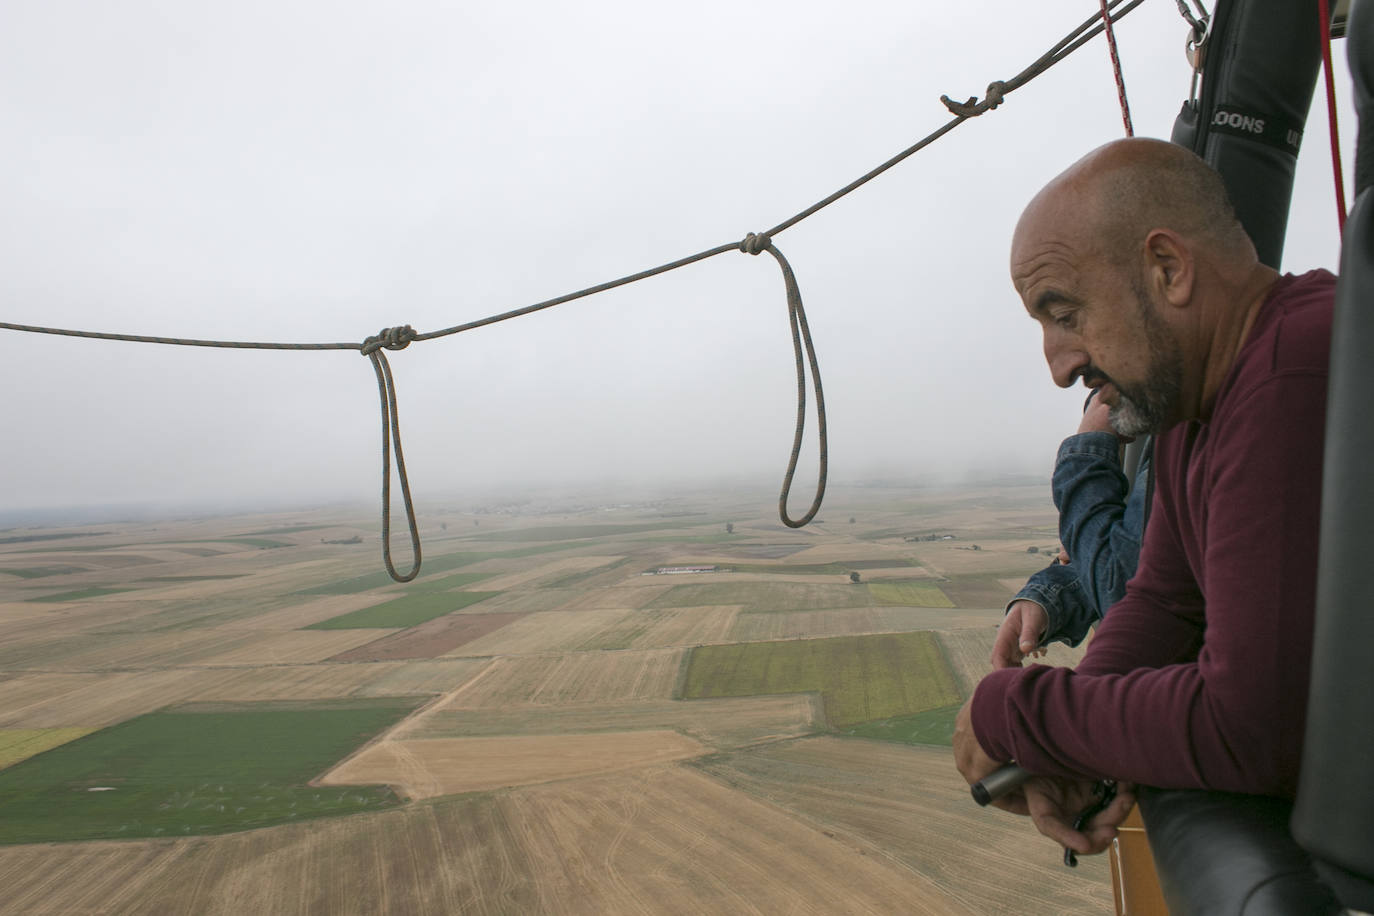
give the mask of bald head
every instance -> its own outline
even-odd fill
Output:
[[[1122,267],[1133,262],[1149,232],[1167,227],[1198,246],[1198,255],[1213,255],[1233,267],[1248,269],[1257,261],[1251,241],[1238,220],[1219,174],[1194,153],[1176,144],[1158,140],[1139,138],[1116,141],[1093,150],[1048,184],[1028,205],[1017,227],[1012,249],[1029,236],[1059,235],[1085,255]]]
[[[1056,382],[1065,387],[1080,378],[1091,387],[1107,385],[1107,403],[1130,408],[1133,403],[1150,409],[1138,411],[1153,430],[1176,418],[1201,416],[1256,303],[1277,274],[1260,264],[1253,245],[1237,219],[1219,175],[1189,150],[1160,140],[1129,139],[1106,144],[1088,154],[1048,184],[1028,205],[1016,227],[1011,252],[1011,275],[1028,313],[1042,325],[1046,358]]]

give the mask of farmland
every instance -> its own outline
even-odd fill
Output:
[[[952,716],[983,672],[1001,607],[1055,539],[1047,486],[955,491],[832,487],[825,512],[840,522],[785,529],[757,493],[530,500],[497,510],[457,504],[420,515],[426,560],[416,580],[399,585],[380,571],[374,512],[333,509],[0,532],[0,883],[0,913],[367,913],[849,912],[953,914],[1110,912],[1106,864],[1093,858],[1071,873],[1023,821],[973,807],[948,758]],[[692,567],[713,571],[663,576],[655,570]],[[1056,646],[1051,662],[1079,654]]]
[[[352,792],[313,789],[307,784],[314,774],[413,708],[415,700],[375,699],[367,700],[177,708],[148,714],[69,742],[0,770],[0,843],[214,833],[309,818],[373,810],[396,802],[386,787],[374,785]]]

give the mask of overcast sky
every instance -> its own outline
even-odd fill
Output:
[[[146,0],[6,3],[0,24],[0,313],[9,322],[157,335],[279,341],[357,341],[391,324],[433,331],[635,272],[769,227],[835,190],[948,120],[939,95],[964,98],[1016,73],[1097,8],[1096,0],[980,4],[787,2],[381,3],[243,0],[229,6]],[[1016,215],[1041,184],[1089,149],[1123,134],[1106,44],[1101,36],[988,114],[776,238],[800,279],[826,387],[834,481],[994,470],[1048,474],[1057,442],[1074,427],[1082,393],[1056,390],[1007,277],[1006,250]],[[795,385],[781,276],[772,258],[731,253],[607,294],[393,354],[406,456],[419,509],[448,491],[583,479],[632,483],[758,477],[761,507],[771,502],[791,445]],[[371,367],[357,352],[257,353],[73,340],[0,331],[6,395],[0,507],[142,502],[376,500],[380,457],[377,393]],[[1150,0],[1117,26],[1136,132],[1165,138],[1188,89],[1184,25],[1172,0]],[[1284,267],[1336,266],[1338,250],[1324,105],[1309,118]],[[1345,138],[1355,135],[1342,44],[1338,44]],[[800,470],[796,513],[809,498],[814,457]]]

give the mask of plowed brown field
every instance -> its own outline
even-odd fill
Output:
[[[953,770],[947,750],[861,740],[818,737],[753,749],[699,763],[705,771],[746,792],[763,797],[834,832],[874,846],[930,880],[971,912],[1096,916],[1113,910],[1105,857],[1085,857],[1076,871],[1064,869],[1050,881],[1044,871],[1061,857],[1061,851],[1035,831],[1025,819],[973,806],[962,778]]]
[[[499,659],[443,705],[461,708],[501,707],[516,704],[554,705],[647,699],[671,699],[684,654],[682,650],[629,651]]]
[[[368,747],[319,779],[322,785],[392,785],[408,798],[425,798],[614,772],[698,756],[708,751],[702,744],[672,731],[638,731],[632,732],[477,738],[384,740]]]

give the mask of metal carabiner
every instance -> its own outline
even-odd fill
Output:
[[[1191,106],[1196,107],[1202,70],[1204,65],[1211,25],[1210,17],[1205,16],[1193,26],[1185,43],[1185,56],[1192,70],[1189,101]]]

